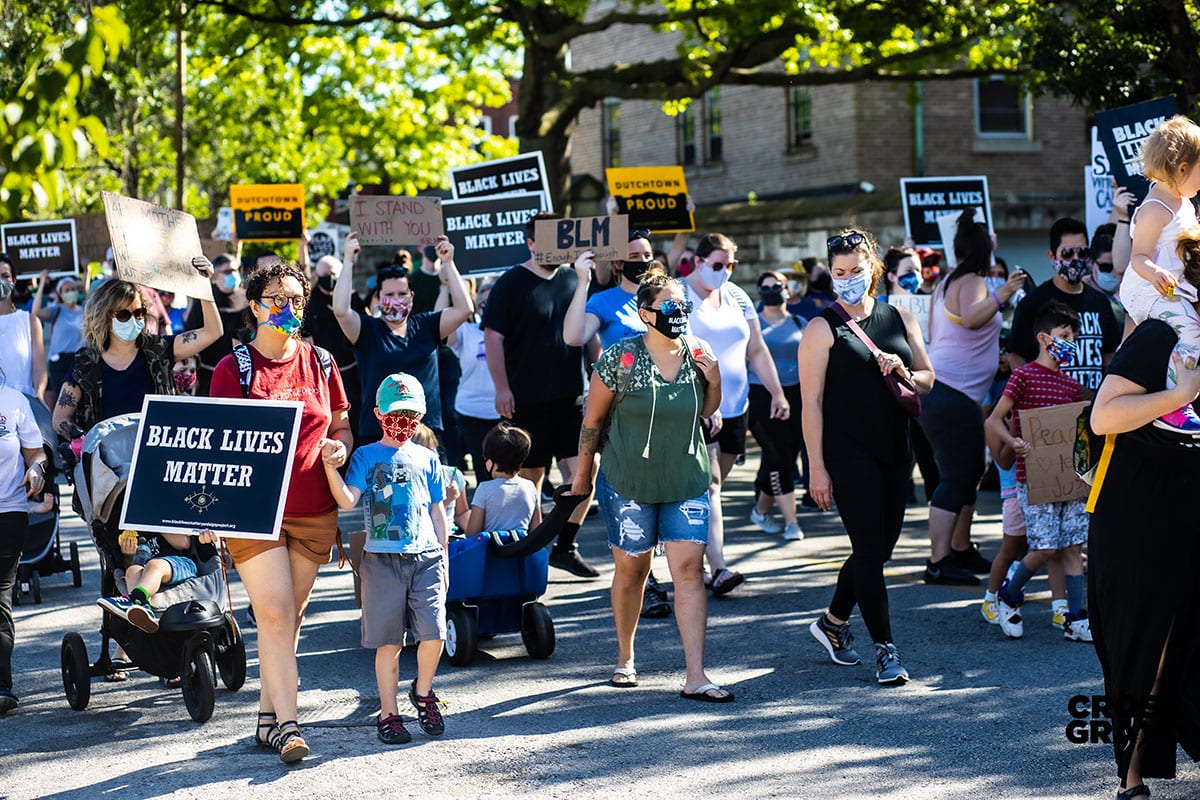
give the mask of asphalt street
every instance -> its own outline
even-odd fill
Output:
[[[1100,670],[1092,646],[1067,642],[1052,628],[1045,579],[1034,581],[1022,641],[1008,641],[978,611],[982,589],[926,586],[919,581],[927,551],[924,506],[912,506],[888,576],[894,635],[913,681],[898,689],[877,686],[871,666],[833,666],[806,628],[827,603],[848,544],[836,514],[802,513],[805,541],[789,544],[748,524],[750,467],[738,467],[729,486],[727,554],[749,580],[726,599],[710,601],[707,660],[709,675],[737,693],[736,703],[719,705],[682,701],[682,652],[673,619],[643,621],[638,638],[639,687],[621,690],[607,685],[616,654],[607,589],[612,570],[600,521],[590,517],[580,537],[582,552],[604,571],[600,580],[580,580],[553,569],[546,598],[556,626],[558,647],[549,660],[529,659],[517,634],[486,641],[472,665],[460,668],[444,663],[434,687],[446,704],[446,736],[432,741],[412,722],[413,744],[389,748],[376,739],[373,721],[378,705],[371,651],[361,649],[350,571],[327,565],[319,576],[300,643],[301,721],[313,755],[288,768],[251,742],[258,696],[255,636],[249,631],[249,681],[237,694],[218,688],[215,714],[203,726],[190,721],[179,692],[162,688],[156,678],[137,674],[121,685],[96,680],[88,709],[71,711],[63,695],[59,645],[68,630],[82,633],[93,659],[99,646],[98,561],[79,520],[67,511],[63,541],[78,540],[85,555],[84,588],[72,588],[69,573],[43,580],[44,603],[26,598],[16,610],[15,691],[24,699],[20,709],[0,719],[0,800],[102,798],[344,797],[380,792],[399,797],[524,798],[771,797],[792,798],[1111,798],[1116,783],[1108,744],[1070,742],[1071,698],[1102,694]],[[1152,782],[1155,799],[1200,797],[1200,771],[1180,753],[1180,780]],[[993,492],[982,494],[975,536],[988,556],[999,548],[999,500]],[[415,663],[408,651],[401,657],[402,713],[413,719],[403,700]],[[852,623],[864,656],[870,641],[857,615]],[[245,596],[235,582],[234,599],[244,616]],[[665,580],[666,564],[658,558],[655,572]]]

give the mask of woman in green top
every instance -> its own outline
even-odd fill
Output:
[[[663,542],[676,593],[676,618],[684,648],[687,672],[682,697],[709,702],[731,702],[734,695],[709,680],[702,665],[707,614],[702,565],[707,539],[709,463],[700,422],[718,410],[721,398],[720,373],[708,344],[684,335],[689,311],[682,284],[653,267],[642,276],[637,293],[637,313],[648,329],[645,334],[620,340],[602,353],[591,379],[580,439],[579,460],[572,493],[585,493],[606,418],[610,422],[602,469],[597,476],[596,495],[608,529],[615,565],[611,595],[619,652],[611,683],[615,687],[637,686],[633,644],[654,547]]]

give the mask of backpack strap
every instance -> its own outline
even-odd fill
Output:
[[[632,379],[632,373],[636,360],[636,345],[637,335],[620,340],[621,354],[618,360],[617,383],[617,390],[614,394],[614,404],[619,404],[629,389]]]
[[[322,373],[327,383],[329,381],[333,367],[333,358],[329,351],[322,347],[313,344],[312,346],[317,355],[321,368]]]
[[[253,377],[253,365],[251,355],[246,344],[239,344],[232,349],[237,365],[239,378],[243,399],[249,398]]]

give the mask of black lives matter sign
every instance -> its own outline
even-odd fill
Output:
[[[546,208],[547,202],[544,195],[540,192],[527,194],[442,202],[442,213],[445,234],[455,248],[454,261],[463,274],[501,271],[509,267],[530,260],[530,252],[526,242],[525,228],[528,221]]]
[[[539,150],[508,158],[452,169],[450,174],[453,199],[458,200],[522,193],[544,193],[547,203],[545,210],[552,211],[550,203],[551,194],[542,154]]]
[[[0,238],[3,242],[2,249],[12,260],[16,278],[34,277],[44,270],[49,270],[53,277],[78,273],[78,259],[75,221],[71,219],[13,223],[0,225]]]
[[[1154,100],[1097,113],[1095,117],[1098,137],[1108,159],[1110,169],[1117,184],[1129,190],[1141,201],[1149,191],[1149,182],[1142,176],[1141,151],[1142,145],[1161,123],[1178,113],[1178,106],[1174,98],[1161,98]]]
[[[981,208],[988,231],[994,230],[986,176],[950,176],[922,178],[901,178],[900,183],[906,234],[914,240],[915,246],[943,247],[942,238],[937,222],[937,218],[950,214],[956,214],[968,208]]]
[[[230,538],[278,539],[298,435],[302,402],[157,396],[145,397],[120,525],[122,529],[187,534],[206,529]]]

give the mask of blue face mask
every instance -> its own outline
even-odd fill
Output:
[[[1115,293],[1119,285],[1119,280],[1115,272],[1098,272],[1096,274],[1096,282],[1099,288],[1105,292],[1111,294]]]
[[[836,279],[832,281],[834,291],[842,301],[851,306],[858,305],[866,295],[871,282],[872,273],[869,269],[846,279]]]
[[[1066,366],[1072,361],[1078,348],[1077,344],[1073,341],[1054,337],[1046,346],[1047,353],[1056,360],[1060,366]]]
[[[241,282],[240,274],[236,272],[230,272],[222,276],[222,284],[225,290],[232,291],[239,287]]]
[[[911,272],[901,276],[896,280],[899,286],[910,293],[915,293],[919,287],[921,280],[919,275],[915,272]]]
[[[112,329],[116,337],[125,342],[131,342],[137,339],[144,329],[146,324],[144,319],[140,319],[132,317],[128,320],[123,322],[113,318]]]

